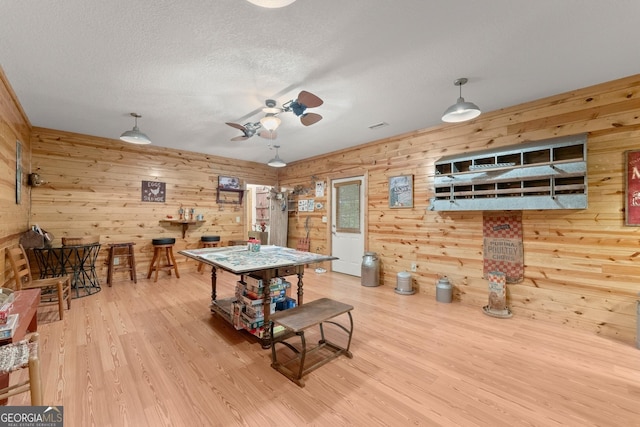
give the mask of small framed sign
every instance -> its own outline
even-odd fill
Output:
[[[237,177],[219,176],[218,179],[219,183],[218,187],[221,189],[238,190],[240,189],[240,181]]]
[[[402,175],[402,176],[389,177],[389,208],[409,208],[413,207],[413,175]]]
[[[162,182],[152,181],[142,181],[142,191],[141,200],[144,202],[165,202],[166,198],[166,183]]]

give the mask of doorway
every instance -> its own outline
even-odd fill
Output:
[[[332,255],[339,259],[332,261],[332,271],[361,277],[361,265],[365,242],[365,229],[364,176],[348,177],[332,180],[332,214],[331,221],[332,243]]]

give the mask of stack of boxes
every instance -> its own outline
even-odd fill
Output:
[[[261,338],[264,336],[264,321],[265,297],[269,305],[270,314],[296,306],[296,301],[288,296],[291,284],[281,277],[270,279],[267,290],[265,287],[263,280],[259,278],[248,275],[243,277],[245,281],[238,281],[236,285],[236,300],[233,304],[233,324],[236,329],[245,329],[251,333]]]

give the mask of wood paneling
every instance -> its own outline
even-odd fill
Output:
[[[5,249],[14,246],[18,241],[20,236],[28,227],[29,197],[30,188],[26,185],[27,181],[27,175],[30,170],[30,124],[19,103],[1,67],[0,68],[0,286],[13,287],[13,280],[9,275],[10,267],[5,254]],[[22,148],[22,187],[21,202],[16,205],[16,141],[20,141]]]
[[[100,278],[106,277],[104,262],[108,243],[131,241],[135,243],[138,276],[146,274],[153,250],[150,240],[157,237],[176,237],[174,252],[182,249],[199,247],[201,234],[220,235],[223,245],[230,240],[245,238],[246,225],[244,204],[216,203],[216,190],[219,175],[238,177],[244,183],[271,185],[277,183],[275,170],[265,165],[222,158],[214,156],[152,146],[138,146],[114,140],[34,127],[32,135],[32,165],[48,183],[32,190],[32,223],[36,223],[54,234],[57,244],[63,236],[100,235],[103,246],[98,262]],[[190,225],[183,240],[180,226],[158,223],[169,215],[177,219],[180,206],[195,209],[196,214],[204,214],[205,224]],[[166,182],[166,199],[164,203],[141,202],[141,184],[143,180]],[[179,270],[194,268],[196,264],[178,256]]]
[[[361,174],[363,169],[368,176],[368,250],[379,253],[384,277],[383,284],[391,289],[396,286],[396,272],[409,270],[412,262],[417,262],[418,271],[412,275],[421,293],[435,295],[435,281],[446,274],[455,287],[455,297],[464,304],[479,306],[487,303],[487,281],[482,278],[482,212],[433,212],[428,209],[433,192],[434,162],[440,157],[584,132],[588,132],[588,209],[569,211],[527,211],[523,213],[525,269],[525,281],[516,285],[508,285],[509,302],[515,315],[548,320],[589,330],[630,343],[635,340],[635,306],[640,288],[640,227],[624,227],[624,150],[640,149],[640,75],[622,79],[485,114],[471,122],[454,125],[448,124],[410,133],[290,164],[279,173],[280,184],[289,188],[308,184],[310,175],[325,181],[336,175]],[[397,210],[387,207],[388,177],[406,173],[414,174],[414,208]],[[327,225],[315,220],[312,244],[327,253],[330,247],[330,235]],[[305,214],[290,214],[290,247],[302,234]],[[329,206],[321,215],[330,215]]]

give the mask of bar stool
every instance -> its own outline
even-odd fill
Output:
[[[113,273],[119,271],[129,271],[130,278],[135,283],[137,283],[137,278],[135,262],[134,247],[135,243],[131,242],[127,242],[125,243],[115,243],[109,244],[109,250],[107,260],[108,269],[107,274],[107,283],[111,288],[113,279]],[[121,259],[125,259],[124,263],[120,262]],[[116,259],[118,259],[118,263],[116,265]]]
[[[220,241],[220,236],[201,236],[201,247],[203,248],[207,248],[216,247],[219,245]],[[200,262],[198,266],[197,271],[202,273],[202,269],[204,265],[204,263]]]
[[[170,276],[171,274],[171,270],[175,270],[176,277],[180,278],[177,266],[173,252],[173,247],[175,243],[175,238],[159,238],[157,239],[152,239],[152,244],[154,248],[154,253],[149,268],[147,278],[149,279],[153,271],[155,271],[155,277],[154,282],[157,282],[158,278],[158,270],[166,270]],[[166,265],[161,265],[162,251],[165,251],[166,261]]]

